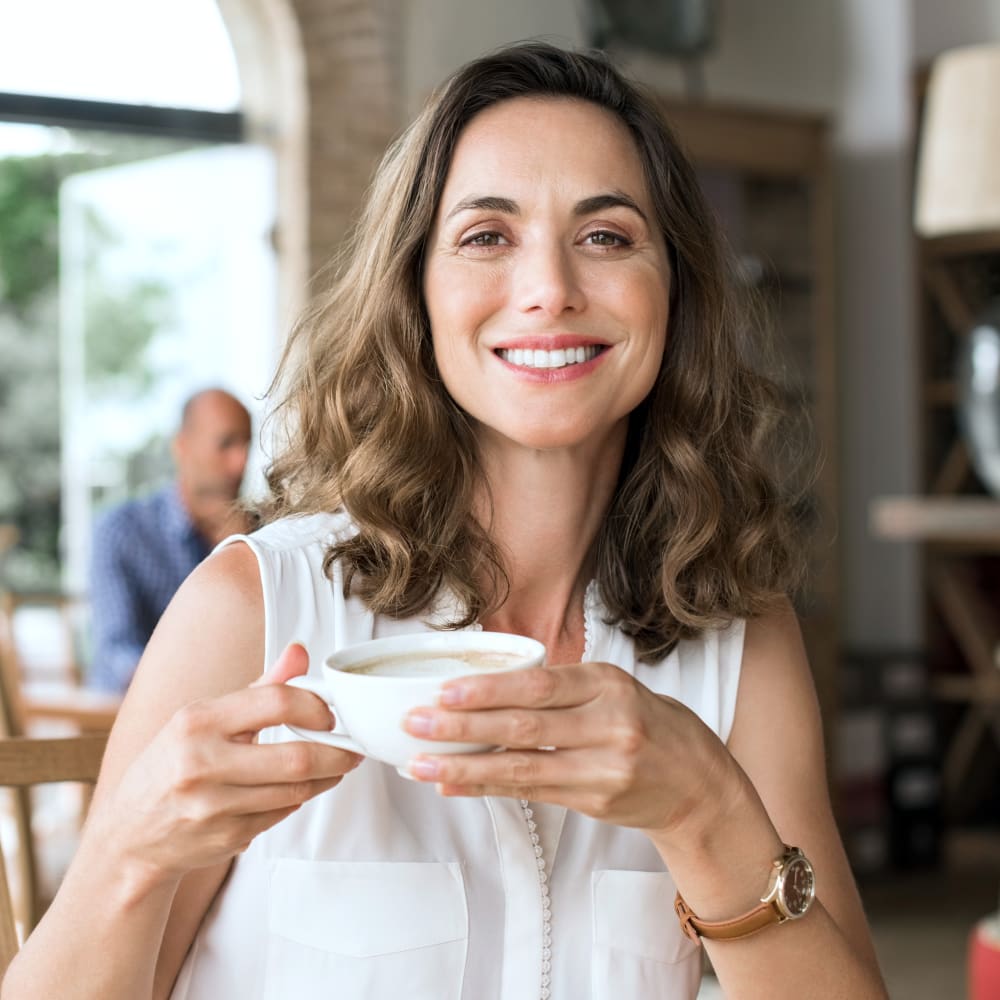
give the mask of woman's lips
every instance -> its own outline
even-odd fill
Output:
[[[609,348],[609,344],[597,338],[577,333],[550,333],[545,335],[524,335],[510,338],[494,345],[493,352],[508,365],[521,370],[536,371],[555,371],[587,365]]]
[[[502,360],[518,368],[541,369],[558,369],[583,364],[594,359],[604,348],[596,345],[571,347],[548,350],[544,349],[518,348],[510,349],[499,348],[494,351]]]
[[[551,382],[567,381],[586,376],[598,366],[610,350],[610,345],[598,343],[581,344],[578,339],[575,344],[557,347],[506,346],[494,348],[493,352],[507,370],[532,381]]]

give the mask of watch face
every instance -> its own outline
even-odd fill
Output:
[[[810,863],[805,857],[800,856],[794,858],[787,864],[782,882],[782,890],[780,894],[785,909],[791,918],[800,917],[808,910],[815,893],[814,873]]]

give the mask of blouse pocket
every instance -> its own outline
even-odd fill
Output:
[[[460,1000],[468,938],[468,917],[462,872],[458,863],[323,862],[283,859],[276,862],[272,871],[268,912],[269,939],[264,1000],[286,1000],[294,996],[334,995],[345,1000],[397,1000],[402,987],[410,1000]]]
[[[696,995],[701,974],[700,947],[681,932],[674,909],[675,885],[669,873],[617,870],[592,872],[593,923],[592,1000],[618,1000],[622,997],[642,997],[646,1000],[665,1000]]]

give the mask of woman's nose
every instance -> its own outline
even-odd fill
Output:
[[[538,310],[552,316],[558,316],[568,310],[581,311],[586,303],[586,296],[570,249],[556,243],[537,246],[533,248],[523,248],[517,263],[514,294],[516,307],[523,312]]]

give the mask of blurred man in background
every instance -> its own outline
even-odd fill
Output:
[[[176,470],[176,481],[150,496],[129,501],[105,513],[96,523],[92,547],[90,586],[94,645],[87,684],[100,690],[124,692],[156,624],[182,581],[224,536],[250,529],[249,517],[237,505],[251,441],[251,416],[241,402],[224,390],[212,388],[199,392],[186,401],[172,449]]]

